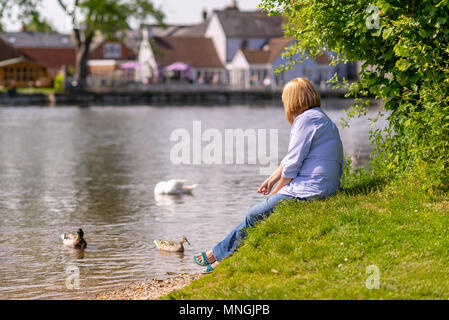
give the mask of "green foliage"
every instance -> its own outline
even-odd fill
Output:
[[[54,79],[54,89],[57,91],[63,91],[64,89],[64,82],[65,80],[63,75],[62,74],[58,74]]]
[[[87,81],[86,82],[88,72],[87,63],[90,46],[96,36],[101,35],[110,39],[124,37],[124,30],[130,29],[131,22],[142,22],[151,17],[161,24],[164,16],[162,12],[153,5],[152,1],[148,0],[125,0],[121,1],[113,0],[54,0],[55,4],[59,5],[66,14],[71,20],[76,45],[77,57],[76,75],[78,79],[78,85],[81,91],[85,89]],[[15,8],[20,12],[17,18],[20,21],[25,22],[29,20],[33,21],[33,17],[39,17],[38,12],[38,6],[44,0],[22,0],[18,2],[5,0],[0,0],[0,19],[4,16],[5,12],[11,15]],[[49,27],[48,23],[42,24],[42,20],[36,19],[40,24],[33,26],[39,28],[44,28]]]
[[[50,22],[46,19],[41,17],[40,13],[38,11],[34,11],[30,13],[30,17],[27,18],[23,25],[23,29],[27,30],[28,31],[34,31],[48,33],[56,32],[56,31]]]
[[[345,1],[329,0],[262,0],[261,7],[271,14],[281,14],[288,19],[285,29],[285,34],[294,38],[296,43],[287,53],[291,60],[298,52],[312,58],[322,53],[326,48],[338,54],[331,58],[334,64],[341,62],[359,60],[364,62],[359,76],[360,80],[354,84],[343,80],[340,84],[333,80],[336,86],[342,86],[348,90],[348,95],[358,99],[353,107],[348,113],[349,117],[359,115],[365,108],[366,100],[369,95],[383,100],[389,124],[385,130],[372,130],[371,140],[377,147],[375,151],[375,164],[391,173],[404,172],[422,162],[426,163],[427,173],[434,177],[433,181],[439,188],[449,188],[449,29],[449,0],[349,0]],[[370,9],[370,5],[375,5],[379,11]],[[379,21],[378,28],[373,22]]]
[[[155,8],[151,1],[145,0],[115,1],[117,0],[79,0],[77,6],[80,11],[80,20],[75,19],[74,24],[83,26],[87,30],[98,31],[107,36],[110,37],[116,36],[117,32],[123,30],[130,29],[130,23],[132,19],[135,21],[143,21],[151,16],[161,23],[163,16],[161,11]],[[77,18],[74,11],[71,15]]]
[[[38,15],[39,5],[42,0],[22,0],[18,1],[4,0],[0,0],[0,31],[3,31],[2,22],[3,18],[7,18],[10,20],[17,20],[22,22],[29,21],[33,15]]]

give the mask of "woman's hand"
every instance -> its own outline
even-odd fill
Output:
[[[272,194],[275,194],[281,189],[285,186],[289,184],[291,182],[292,178],[286,178],[282,176],[281,177],[278,184]]]
[[[264,195],[268,195],[271,191],[275,183],[269,178],[264,181],[264,182],[259,188],[257,191],[259,193],[263,193]]]
[[[273,187],[279,180],[280,179],[283,168],[282,163],[277,169],[270,177],[266,179],[262,185],[261,185],[257,191],[259,193],[263,193],[264,195],[268,195],[271,191]]]

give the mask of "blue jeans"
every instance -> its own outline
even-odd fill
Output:
[[[227,235],[225,239],[220,242],[215,246],[211,249],[216,260],[220,261],[224,258],[232,254],[236,249],[239,243],[246,235],[245,228],[251,227],[258,221],[264,218],[269,216],[272,212],[277,203],[283,199],[289,199],[293,197],[291,196],[276,193],[263,201],[253,206],[248,212],[244,221],[239,225],[231,232]]]

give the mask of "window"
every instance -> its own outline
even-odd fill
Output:
[[[121,44],[116,42],[108,42],[104,44],[104,58],[114,59],[122,57],[121,56]]]

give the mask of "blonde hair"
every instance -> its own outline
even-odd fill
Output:
[[[296,117],[301,114],[308,109],[316,107],[320,107],[321,102],[320,97],[310,81],[305,78],[295,78],[287,83],[284,87],[282,95],[282,100],[284,104],[284,108],[287,119],[291,125]]]

